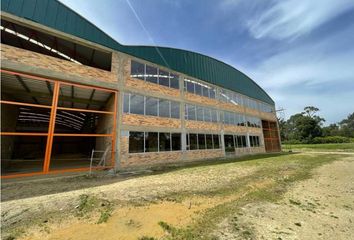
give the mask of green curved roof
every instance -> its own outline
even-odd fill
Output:
[[[185,50],[165,47],[143,46],[127,46],[119,43],[80,15],[57,0],[1,0],[1,11],[7,12],[14,15],[36,22],[43,25],[80,38],[108,47],[157,64],[185,74],[190,76],[240,93],[259,100],[274,105],[274,102],[266,92],[250,78],[238,70],[227,64],[218,60],[202,54]]]

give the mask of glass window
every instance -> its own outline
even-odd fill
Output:
[[[123,112],[128,113],[129,113],[129,93],[124,93],[123,98]]]
[[[225,149],[225,151],[229,152],[233,152],[234,150],[234,139],[233,135],[224,135]]]
[[[198,134],[198,145],[199,149],[206,149],[206,147],[205,134]]]
[[[224,118],[224,112],[220,111],[219,114],[220,112],[219,117],[219,121],[223,123],[225,123]]]
[[[144,152],[144,132],[131,132],[133,131],[129,132],[129,152],[132,153]]]
[[[230,124],[234,125],[235,123],[235,113],[230,113],[229,117],[230,116],[229,122],[230,120]]]
[[[194,89],[194,83],[190,81],[187,81],[187,92],[193,93],[193,95],[195,90]]]
[[[146,81],[154,83],[157,83],[158,81],[158,69],[155,67],[150,66],[146,65]]]
[[[240,125],[243,126],[245,126],[246,125],[245,120],[245,116],[243,115],[240,116],[241,121]]]
[[[211,120],[211,109],[207,108],[204,108],[204,121],[211,122],[212,118]]]
[[[170,87],[172,88],[179,89],[179,76],[174,74],[170,73]]]
[[[243,147],[247,147],[247,145],[246,136],[244,135],[242,136],[240,137],[242,137],[242,141]]]
[[[206,143],[207,149],[213,149],[213,138],[211,134],[206,134]]]
[[[230,116],[229,112],[224,112],[224,122],[225,124],[229,124],[230,120],[228,119],[230,119],[229,114]]]
[[[173,151],[177,151],[181,150],[181,134],[179,133],[173,133],[171,134],[172,142],[172,149]]]
[[[251,125],[250,118],[248,117],[246,117],[247,121],[247,126],[250,127],[251,127]]]
[[[202,95],[202,88],[200,84],[196,83],[195,84],[195,94]]]
[[[196,107],[197,117],[197,121],[203,121],[203,107],[197,106]]]
[[[219,137],[219,135],[213,135],[213,148],[216,149],[220,148]]]
[[[250,146],[253,147],[254,147],[254,136],[249,136]]]
[[[194,150],[198,149],[198,141],[197,134],[189,134],[190,148],[190,150]]]
[[[217,110],[213,109],[211,111],[211,118],[212,122],[217,122]]]
[[[144,69],[145,71],[145,65],[141,63],[135,61],[131,61],[131,77],[139,79],[144,80],[144,76],[145,74]]]
[[[236,143],[238,148],[242,148],[243,147],[242,138],[241,136],[236,136]]]
[[[179,119],[180,117],[180,104],[179,102],[171,101],[171,118],[175,118]]]
[[[187,105],[188,115],[188,120],[196,120],[196,107],[193,105],[187,104],[186,107]]]
[[[202,95],[209,98],[209,88],[203,86],[202,89]]]
[[[150,97],[146,97],[145,110],[145,114],[148,115],[154,116],[158,116],[158,99],[156,98]]]
[[[159,102],[159,116],[162,117],[170,117],[170,101],[166,100],[164,100],[160,99]]]
[[[171,151],[171,138],[170,133],[159,133],[159,151]]]
[[[169,81],[169,72],[164,71],[160,69],[159,70],[159,85],[167,86],[168,87],[170,86]]]
[[[158,133],[154,132],[146,132],[145,135],[145,152],[157,152],[158,150]]]
[[[211,99],[215,99],[216,95],[215,90],[216,89],[212,88],[209,90],[210,96]]]
[[[144,96],[137,95],[133,94],[131,94],[130,99],[130,113],[136,114],[140,114],[144,115]]]

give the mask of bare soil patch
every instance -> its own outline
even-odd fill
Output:
[[[243,206],[235,219],[226,219],[219,225],[224,234],[219,234],[220,239],[344,239],[352,239],[354,235],[354,230],[353,226],[354,222],[354,157],[348,157],[343,161],[338,161],[321,167],[315,170],[313,178],[298,183],[287,192],[282,200],[275,203],[266,203],[248,204]],[[246,235],[235,232],[235,226],[247,226]]]

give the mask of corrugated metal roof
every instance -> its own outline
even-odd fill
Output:
[[[250,78],[241,72],[231,66],[216,59],[206,56],[202,54],[185,50],[165,47],[141,46],[128,46],[122,45],[84,18],[57,0],[1,0],[1,10],[12,14],[38,23],[43,25],[63,32],[131,55],[157,64],[216,85],[222,87],[229,89],[270,104],[274,105],[274,102],[267,93]]]

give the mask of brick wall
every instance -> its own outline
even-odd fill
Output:
[[[209,105],[213,107],[217,107],[219,103],[219,101],[215,99],[208,98],[208,97],[201,96],[194,94],[190,94],[192,93],[185,92],[184,94],[184,98],[189,101],[200,104],[204,104]]]
[[[173,163],[185,161],[191,161],[201,159],[206,159],[224,157],[224,153],[223,153],[222,149],[205,150],[195,150],[183,152],[181,151],[157,152],[153,153],[129,153],[129,137],[125,136],[121,138],[120,144],[121,148],[120,167],[124,169],[134,168],[139,167],[156,165],[160,164]]]
[[[118,82],[117,75],[116,65],[117,59],[117,55],[115,54],[112,55],[112,72],[99,69],[95,68],[89,66],[81,65],[68,61],[42,54],[18,48],[3,44],[1,44],[1,61],[8,61],[10,62],[47,70],[51,70],[59,73],[63,75],[74,75],[80,77],[94,79],[95,81],[110,82]]]
[[[152,116],[147,116],[135,114],[123,114],[122,119],[122,123],[123,125],[136,126],[144,126],[159,127],[180,128],[181,128],[181,120],[179,119],[167,118]]]
[[[180,91],[176,89],[167,87],[152,83],[143,81],[138,79],[128,78],[126,81],[125,86],[133,90],[140,91],[159,94],[157,95],[161,96],[165,96],[178,98],[180,95]]]
[[[189,130],[196,130],[213,131],[220,131],[222,126],[217,123],[206,122],[200,121],[186,120],[185,123],[185,128]]]
[[[248,129],[248,128],[244,126],[240,126],[232,125],[225,124],[224,126],[223,124],[223,128],[225,133],[229,132],[234,133],[247,133]]]

